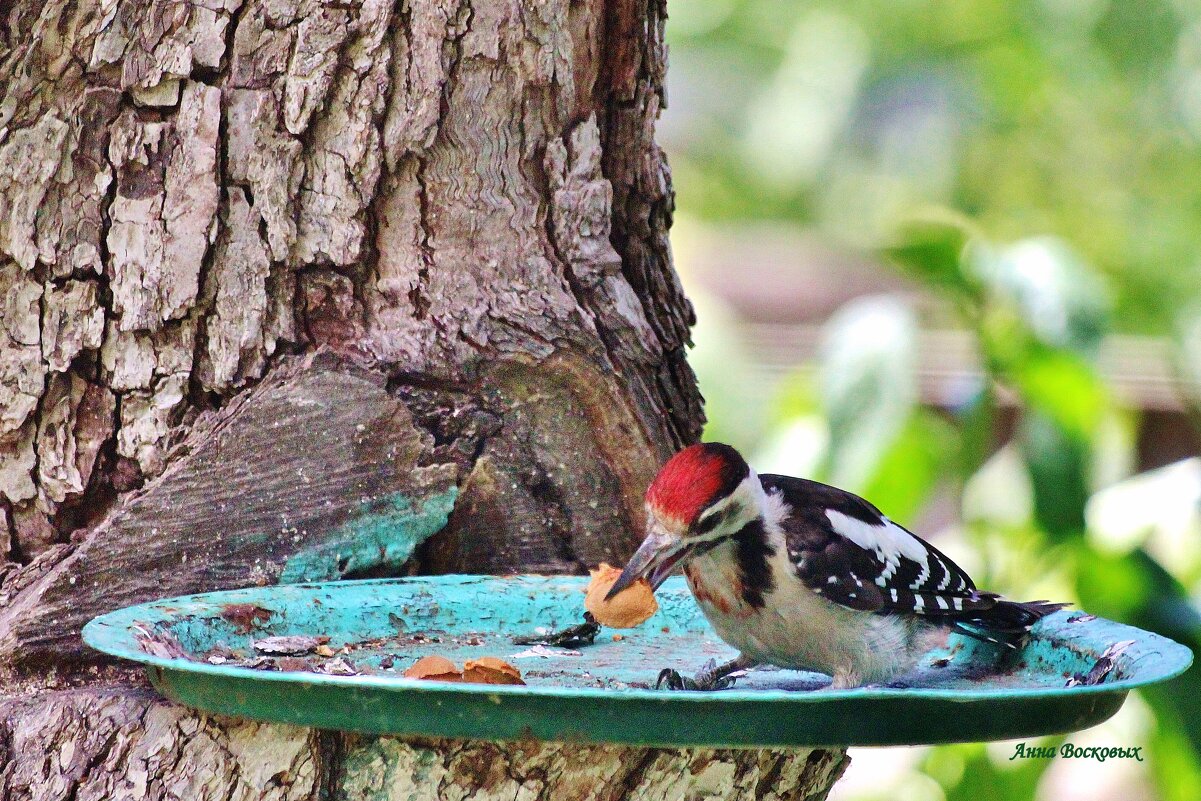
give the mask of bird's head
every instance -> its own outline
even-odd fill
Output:
[[[740,454],[732,447],[718,443],[704,443],[690,446],[675,454],[659,471],[646,492],[647,527],[645,539],[625,567],[622,574],[607,595],[612,597],[644,576],[655,589],[676,567],[690,558],[711,548],[740,531],[746,524],[760,515],[763,490],[757,477]]]

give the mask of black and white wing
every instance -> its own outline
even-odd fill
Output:
[[[977,612],[991,609],[997,603],[995,594],[979,592],[968,575],[935,547],[890,520],[867,501],[851,493],[813,481],[777,475],[761,476],[766,491],[787,507],[781,523],[798,576],[810,590],[832,602],[857,610],[918,614],[926,616],[971,620]]]

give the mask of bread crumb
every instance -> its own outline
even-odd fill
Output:
[[[617,628],[632,628],[646,621],[658,611],[658,606],[649,583],[644,579],[639,580],[607,602],[604,598],[620,576],[622,571],[603,562],[596,570],[590,570],[591,580],[586,591],[585,607],[601,625]]]

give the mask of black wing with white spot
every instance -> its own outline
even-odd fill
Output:
[[[862,611],[899,612],[954,619],[973,620],[997,604],[996,595],[977,591],[971,579],[961,568],[930,544],[891,521],[867,501],[851,493],[813,481],[766,474],[761,479],[768,494],[778,494],[790,510],[781,522],[798,576],[814,592],[835,603]]]

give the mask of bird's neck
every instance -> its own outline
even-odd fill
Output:
[[[768,519],[761,515],[753,518],[732,533],[699,547],[683,569],[698,600],[711,600],[724,611],[732,613],[741,608],[746,615],[765,605],[765,597],[775,586],[770,560],[777,548]]]
[[[754,608],[762,608],[765,604],[765,596],[775,589],[778,576],[772,566],[778,553],[786,557],[787,549],[782,524],[790,511],[780,495],[764,492],[757,476],[752,472],[757,496],[754,505],[757,515],[745,523],[727,539],[725,558],[733,561],[736,565],[740,594],[745,603]]]
[[[737,562],[743,600],[751,606],[759,609],[765,605],[764,596],[774,588],[775,582],[771,565],[771,558],[777,550],[767,518],[761,514],[745,525],[732,536],[733,555]]]

